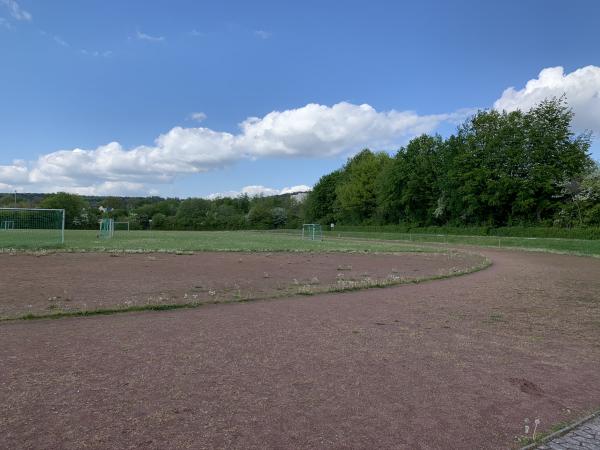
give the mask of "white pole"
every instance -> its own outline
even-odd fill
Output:
[[[66,210],[62,209],[62,221],[61,238],[61,243],[64,244],[64,239],[65,221],[65,211]]]

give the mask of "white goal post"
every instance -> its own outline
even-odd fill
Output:
[[[130,231],[130,222],[128,221],[115,221],[114,224],[114,231]]]
[[[50,246],[64,243],[65,215],[65,209],[25,208],[0,208],[0,247],[4,248],[9,247],[27,247]]]
[[[321,241],[323,239],[322,228],[320,224],[303,224],[302,229],[302,239],[315,240]]]

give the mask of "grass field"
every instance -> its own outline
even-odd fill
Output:
[[[61,249],[69,251],[162,251],[170,252],[201,251],[362,251],[379,252],[440,251],[426,244],[470,245],[486,247],[511,248],[600,257],[600,240],[588,240],[574,239],[447,235],[377,232],[326,232],[323,241],[302,240],[298,232],[294,230],[268,231],[117,231],[112,239],[98,239],[96,231],[86,230],[65,230],[65,245],[60,245],[55,231],[14,230],[0,233],[0,249]]]
[[[430,252],[439,250],[407,242],[385,242],[332,239],[320,241],[302,240],[299,234],[244,231],[128,231],[116,232],[112,239],[98,239],[96,231],[65,230],[65,245],[50,242],[43,236],[38,236],[35,231],[10,235],[11,239],[0,240],[0,249],[61,249],[71,251],[129,251],[152,252],[221,251],[358,251],[381,252]]]
[[[588,256],[600,257],[600,240],[545,238],[508,237],[498,236],[474,236],[419,234],[403,233],[369,232],[325,232],[325,239],[337,238],[342,239],[347,238],[388,241],[393,242],[399,241],[411,243],[436,243],[458,245],[467,245],[489,247],[511,248]]]
[[[59,229],[0,229],[0,248],[8,248],[12,247],[21,248],[25,247],[26,248],[43,248],[56,247],[61,245],[62,235],[62,231]]]

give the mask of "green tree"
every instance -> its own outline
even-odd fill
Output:
[[[151,225],[152,229],[159,229],[157,230],[165,229],[167,224],[167,216],[161,213],[157,213],[152,216],[152,220]]]
[[[247,217],[247,221],[251,228],[260,229],[267,229],[273,227],[273,216],[271,210],[268,205],[264,202],[257,202],[250,210]]]
[[[287,213],[285,209],[281,207],[275,207],[271,209],[271,214],[272,218],[271,221],[274,227],[276,228],[280,228],[285,226],[287,221]]]
[[[41,201],[39,206],[42,208],[57,209],[65,209],[65,228],[73,228],[73,223],[83,214],[89,206],[87,202],[79,195],[60,192],[55,194],[51,194],[47,196]]]
[[[179,228],[186,229],[210,229],[214,223],[212,213],[212,204],[210,200],[197,198],[193,198],[182,201],[179,205],[176,215],[176,224]]]
[[[334,223],[337,222],[334,206],[337,202],[336,188],[342,177],[342,170],[337,170],[329,174],[322,176],[308,195],[306,202],[306,222]]]
[[[422,225],[429,225],[436,221],[441,216],[434,214],[439,205],[439,200],[441,196],[441,184],[440,179],[443,175],[442,151],[443,141],[440,136],[433,136],[423,135],[411,140],[407,146],[399,150],[391,161],[383,167],[376,180],[376,190],[378,210],[378,215],[382,222],[398,222],[402,221]]]
[[[341,221],[350,224],[360,224],[372,219],[377,208],[376,185],[376,178],[390,161],[390,157],[385,153],[374,153],[366,148],[349,160],[343,170],[341,178],[336,186],[336,212]]]

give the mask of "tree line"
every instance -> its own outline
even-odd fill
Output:
[[[185,199],[152,197],[144,198],[112,197],[85,197],[74,194],[61,192],[54,194],[43,195],[35,194],[20,194],[16,207],[65,209],[65,227],[71,229],[97,229],[100,218],[112,218],[117,221],[128,222],[131,229],[184,230],[250,229],[297,228],[301,226],[304,215],[303,195],[288,194],[266,197],[250,197],[246,195],[235,198],[219,198],[215,199],[193,198]],[[15,207],[14,196],[8,194],[0,197],[0,207]]]
[[[445,139],[438,135],[424,135],[414,138],[392,156],[385,152],[373,152],[366,149],[351,158],[342,168],[322,177],[314,187],[307,200],[305,220],[324,224],[367,225],[407,224],[413,226],[573,226],[600,225],[600,168],[589,156],[591,133],[575,135],[571,130],[573,115],[564,98],[543,101],[527,112],[480,111],[460,125],[454,134]]]
[[[107,217],[129,222],[131,229],[191,230],[297,228],[303,223],[351,225],[386,225],[466,227],[543,226],[576,227],[600,225],[600,168],[590,157],[591,134],[587,133],[576,135],[571,131],[573,115],[564,98],[545,100],[527,112],[480,111],[460,125],[454,134],[445,139],[438,135],[420,135],[393,154],[364,150],[348,160],[343,167],[321,177],[307,197],[288,195],[207,199],[199,198],[186,199],[151,197],[84,197],[73,194],[19,194],[18,207],[65,208],[67,228],[95,229],[100,218]],[[14,206],[14,194],[0,195],[0,206]]]

